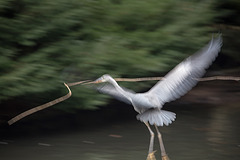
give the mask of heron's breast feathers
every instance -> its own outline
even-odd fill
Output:
[[[145,94],[135,94],[134,98],[133,96],[132,98],[132,102],[134,107],[137,108],[147,110],[145,109],[156,108],[162,108],[162,104],[156,96],[152,96]]]

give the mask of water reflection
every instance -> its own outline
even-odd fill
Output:
[[[239,119],[234,119],[235,116],[238,117],[237,112],[237,108],[220,107],[216,107],[212,110],[211,114],[211,118],[208,125],[209,129],[206,134],[208,143],[211,147],[212,152],[218,153],[218,155],[224,157],[228,158],[232,157],[233,158],[237,158],[234,153],[236,153],[240,151],[240,149],[238,145],[240,144],[239,132],[239,128],[235,128],[238,127],[238,123]]]
[[[28,137],[20,136],[16,136],[12,133],[1,137],[0,150],[1,160],[11,160],[13,159],[24,160],[28,159],[43,160],[49,159],[54,160],[128,160],[142,160],[146,159],[148,149],[149,135],[147,128],[141,123],[135,119],[135,111],[123,121],[114,121],[118,118],[111,117],[112,123],[86,127],[79,126],[79,128],[59,131],[57,133],[39,132],[29,133],[32,131],[28,129],[21,133],[28,132]],[[160,130],[162,133],[167,153],[169,154],[170,159],[185,160],[219,160],[228,159],[235,160],[239,159],[240,153],[240,136],[239,120],[240,108],[237,105],[233,106],[207,106],[187,105],[170,108],[172,111],[177,112],[177,120],[171,125],[167,127],[161,127]],[[156,154],[157,159],[160,159],[160,153],[157,140],[156,138],[155,145],[155,149],[159,151]],[[18,134],[18,131],[13,129],[14,133]],[[129,112],[129,107],[126,111]]]

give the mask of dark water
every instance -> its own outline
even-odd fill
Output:
[[[22,122],[13,126],[2,129],[2,134],[0,138],[0,159],[3,160],[64,160],[145,160],[147,155],[149,139],[149,134],[147,129],[144,124],[134,119],[136,114],[130,107],[125,107],[122,112],[112,111],[107,115],[98,112],[96,115],[88,114],[81,118],[76,119],[72,118],[70,122],[66,122],[68,118],[55,117],[54,122],[32,120],[31,124],[27,122],[29,118],[25,120],[26,124]],[[166,150],[171,160],[240,160],[240,108],[238,104],[233,104],[228,106],[204,105],[189,104],[187,105],[175,105],[174,107],[166,108],[177,113],[177,118],[175,122],[169,126],[160,128],[163,138]],[[157,141],[155,141],[156,158],[160,160],[160,153]],[[84,121],[90,120],[94,120],[87,126]],[[121,121],[119,117],[124,117]]]

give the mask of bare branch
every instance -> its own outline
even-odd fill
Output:
[[[144,78],[113,78],[117,81],[125,81],[130,82],[145,81],[160,80],[161,80],[165,77],[146,77]]]
[[[165,78],[163,77],[145,77],[143,78],[114,78],[114,80],[119,81],[132,82],[147,81],[162,80]],[[206,77],[197,79],[200,81],[204,81],[221,80],[225,80],[240,81],[240,77],[228,76],[214,76],[210,77]],[[81,81],[79,82],[71,83],[72,85],[70,86],[74,86],[74,85],[79,83],[80,84],[86,85],[87,84],[93,84],[94,82],[95,81],[91,81],[87,80],[88,81]]]
[[[240,77],[228,76],[211,76],[213,77],[208,77],[200,78],[199,81],[204,81],[219,80],[229,80],[236,81],[240,81]]]
[[[84,85],[89,84],[93,84],[94,82],[95,81],[86,80],[84,81],[80,81],[66,84],[65,82],[64,84],[67,88],[69,93],[66,95],[54,100],[39,106],[35,107],[24,112],[16,116],[7,122],[10,125],[29,115],[41,110],[42,110],[56,104],[61,102],[71,97],[72,93],[69,87],[70,86],[75,86],[80,84]],[[165,77],[146,77],[144,78],[115,78],[116,81],[137,82],[140,81],[150,81],[157,80],[161,80]],[[240,81],[240,77],[228,76],[214,76],[210,77],[206,77],[197,79],[200,81],[204,81],[221,80],[225,80]]]
[[[70,96],[71,98],[72,93],[69,87],[66,83],[63,84],[66,86],[68,90],[68,94],[59,98],[44,104],[33,108],[26,111],[16,116],[10,120],[8,122],[9,125],[11,125],[16,122],[25,117],[36,112],[44,109],[51,106],[63,101],[69,98]]]
[[[129,82],[144,81],[160,80],[161,80],[165,79],[163,78],[165,77],[147,77],[143,78],[113,78],[117,81],[125,81]],[[200,81],[204,81],[219,80],[226,80],[239,81],[240,79],[240,77],[228,76],[214,76],[210,77],[206,77],[197,79]]]
[[[84,83],[86,83],[90,81],[91,80],[83,80],[85,81],[81,81],[70,83],[67,84],[69,87],[77,85]]]

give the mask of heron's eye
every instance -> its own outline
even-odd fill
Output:
[[[103,78],[101,79],[106,79],[108,77],[105,75],[101,77]]]

